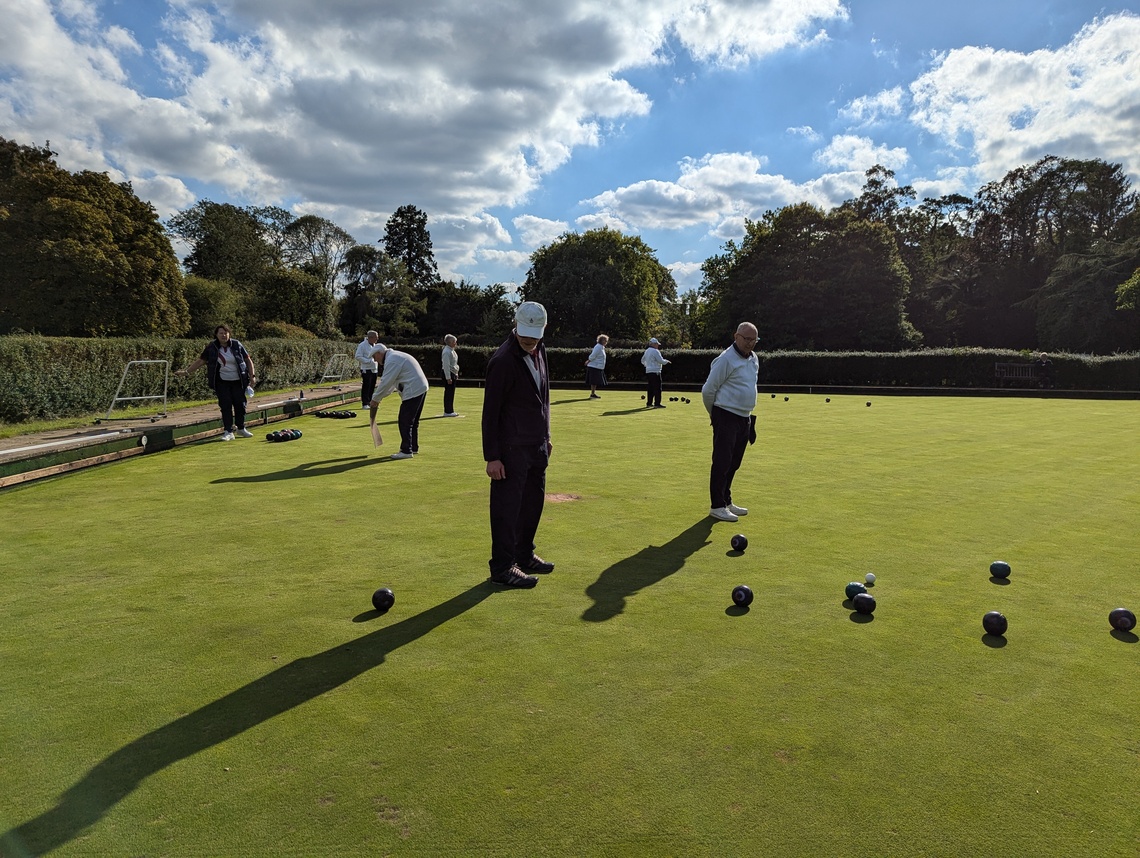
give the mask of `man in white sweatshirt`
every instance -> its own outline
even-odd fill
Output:
[[[381,368],[381,377],[370,401],[370,422],[375,423],[376,415],[381,399],[398,390],[401,402],[397,420],[401,439],[400,450],[389,457],[393,459],[409,459],[419,451],[418,430],[421,414],[429,387],[428,380],[417,360],[409,354],[388,348],[383,343],[377,343],[372,353]]]
[[[754,352],[758,337],[757,327],[745,321],[738,326],[732,344],[713,360],[708,377],[702,389],[702,401],[710,415],[713,431],[713,450],[710,477],[710,516],[719,520],[733,522],[747,513],[747,509],[733,503],[731,488],[733,479],[740,466],[753,427],[751,414],[756,405],[759,361]]]
[[[643,354],[641,361],[646,370],[647,378],[647,407],[665,408],[661,402],[662,382],[661,374],[664,365],[669,364],[668,360],[664,359],[659,350],[660,346],[658,338],[651,338],[648,347]]]

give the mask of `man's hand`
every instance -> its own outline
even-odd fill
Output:
[[[505,467],[501,460],[492,460],[487,463],[486,468],[487,475],[493,480],[500,480],[506,477]]]

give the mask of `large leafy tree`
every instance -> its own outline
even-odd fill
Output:
[[[72,174],[57,165],[49,148],[25,146],[0,138],[0,297],[0,331],[30,330],[49,335],[181,335],[188,327],[189,315],[176,256],[152,206],[136,197],[129,183],[114,183],[106,174],[87,171]]]
[[[416,336],[419,332],[417,319],[426,311],[427,299],[418,296],[407,271],[401,262],[394,260],[381,250],[370,245],[357,245],[347,250],[342,268],[345,282],[344,295],[339,304],[339,329],[348,336],[359,336],[372,328],[385,337],[400,336]]]
[[[637,236],[626,236],[615,230],[602,228],[581,233],[568,233],[534,252],[522,291],[525,299],[537,301],[546,305],[551,318],[547,336],[560,342],[591,340],[603,331],[613,337],[642,340],[650,336],[662,318],[666,305],[676,300],[676,284],[671,274],[657,259],[654,251]]]
[[[438,271],[433,252],[431,236],[427,228],[427,214],[413,205],[403,205],[396,210],[386,223],[382,243],[387,256],[402,263],[411,279],[411,284],[422,296],[438,282]]]
[[[283,258],[288,265],[315,277],[322,283],[330,298],[336,293],[337,282],[347,251],[357,244],[349,233],[327,219],[314,215],[305,215],[290,222],[284,231]]]
[[[706,261],[701,294],[700,345],[712,346],[729,341],[733,329],[742,321],[753,321],[759,329],[762,347],[778,349],[856,349],[895,350],[915,345],[921,339],[905,317],[904,306],[910,277],[901,260],[893,234],[886,225],[861,218],[853,211],[841,208],[829,214],[809,204],[803,203],[766,213],[760,221],[748,222],[744,239],[739,247],[730,242],[725,253]]]
[[[428,295],[424,317],[419,326],[419,333],[423,336],[440,337],[447,334],[475,333],[484,336],[495,336],[504,333],[510,329],[513,312],[513,307],[507,296],[507,288],[500,284],[484,287],[464,281],[457,283],[443,280]]]
[[[188,273],[209,279],[225,281],[250,294],[260,277],[277,264],[278,251],[268,239],[267,223],[259,218],[259,210],[239,207],[227,203],[199,200],[192,207],[169,218],[166,228],[188,245],[189,251],[183,263]]]

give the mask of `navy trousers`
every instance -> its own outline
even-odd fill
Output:
[[[491,575],[503,573],[515,563],[526,564],[534,554],[536,534],[544,507],[548,455],[546,444],[527,446],[511,446],[504,448],[501,454],[506,474],[504,479],[491,481],[490,494],[490,521],[492,545],[492,554],[489,564]]]
[[[751,424],[749,417],[743,417],[715,406],[711,410],[711,418],[713,430],[713,446],[710,476],[710,508],[723,508],[733,501],[731,490],[733,479],[741,464],[748,441]]]

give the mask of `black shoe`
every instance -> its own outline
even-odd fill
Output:
[[[652,407],[656,408],[666,408],[666,406],[662,404],[657,404]]]
[[[540,574],[546,574],[554,571],[555,564],[551,562],[547,562],[537,555],[533,555],[529,561],[519,566],[529,572]]]
[[[538,582],[538,578],[534,576],[523,573],[517,565],[513,565],[504,572],[491,575],[490,581],[495,584],[507,587],[518,588],[534,588]]]

